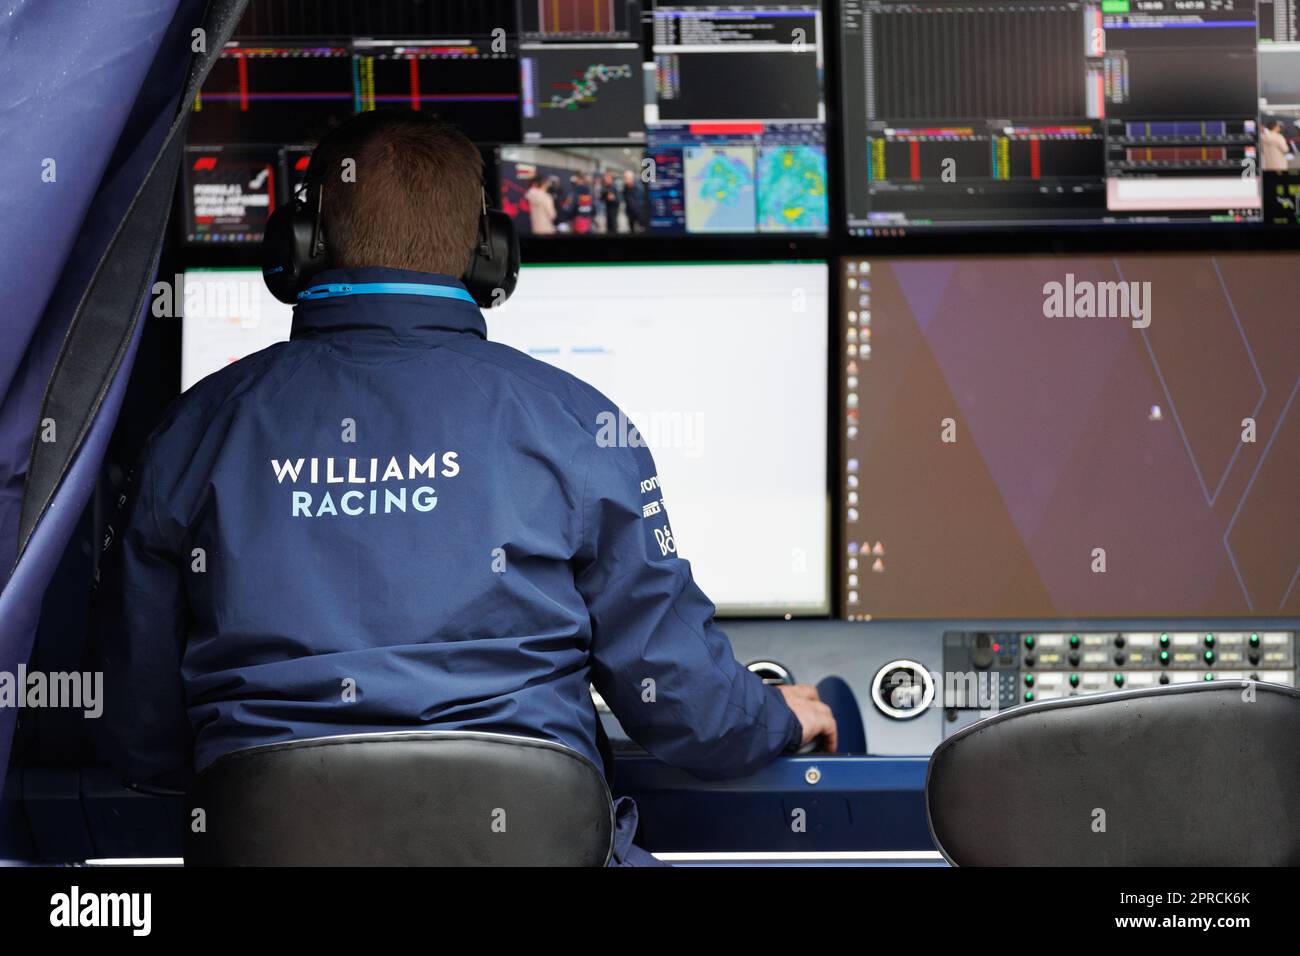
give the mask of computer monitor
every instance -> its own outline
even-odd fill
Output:
[[[231,268],[187,270],[174,290],[173,310],[182,316],[181,357],[181,391],[187,390],[203,378],[252,353],[290,338],[293,308],[275,299],[266,287],[260,270]]]
[[[841,261],[839,382],[842,455],[837,481],[841,508],[840,605],[848,618],[1001,618],[1300,615],[1300,321],[1300,254],[1132,255],[1102,257],[846,258]]]
[[[498,154],[500,201],[526,236],[825,234],[829,229],[822,3],[747,0],[735,4],[658,2],[649,10],[649,38],[634,33],[616,43],[557,43],[571,26],[612,22],[602,3],[583,13],[564,7],[543,19],[554,31],[529,31],[520,49],[525,144],[502,147]],[[526,190],[535,180],[551,194],[555,213],[531,207]],[[610,161],[610,146],[632,143],[621,158]],[[538,18],[525,12],[525,29]]]
[[[1268,215],[1264,202],[1282,171],[1265,141],[1264,120],[1291,85],[1279,75],[1289,60],[1277,45],[1256,32],[1262,21],[1253,2],[1185,3],[1179,0],[1055,0],[1030,4],[1008,0],[842,0],[839,21],[848,228],[857,235],[895,235],[901,232],[1076,227],[1279,223],[1286,217]]]
[[[515,294],[503,307],[486,312],[490,337],[564,369],[595,386],[626,412],[654,454],[680,555],[691,562],[695,579],[725,614],[825,613],[828,608],[826,369],[827,265],[819,262],[699,263],[681,264],[525,265]]]
[[[321,3],[316,0],[253,0],[193,103],[182,175],[182,232],[185,243],[245,244],[260,241],[268,211],[292,198],[311,148],[332,128],[357,112],[386,108],[430,111],[453,123],[478,144],[511,143],[521,140],[520,79],[517,51],[516,0],[413,4],[399,0],[369,0],[365,3]]]
[[[578,375],[617,403],[647,442],[657,464],[679,554],[691,561],[696,580],[725,614],[815,614],[829,611],[827,451],[827,374],[828,266],[823,262],[699,263],[684,264],[524,266],[515,295],[503,306],[486,312],[489,337]],[[181,387],[186,388],[225,365],[289,336],[293,309],[270,296],[257,269],[189,270],[177,298],[184,304]]]
[[[643,60],[640,44],[631,42],[599,44],[530,43],[521,45],[519,58],[523,136],[525,143],[641,143],[645,142]]]

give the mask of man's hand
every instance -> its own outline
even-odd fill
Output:
[[[831,709],[820,700],[817,690],[812,685],[777,685],[777,689],[782,693],[786,703],[794,713],[802,728],[801,744],[806,745],[818,737],[824,737],[826,753],[834,753],[837,749],[837,727]]]

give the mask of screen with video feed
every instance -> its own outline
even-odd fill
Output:
[[[658,236],[798,234],[823,235],[829,231],[822,11],[820,3],[747,2],[728,5],[660,2],[649,11],[649,45],[534,42],[520,45],[525,144],[539,146],[536,178],[520,179],[520,151],[506,146],[498,155],[500,198],[525,236],[566,236],[619,234]],[[621,181],[616,196],[604,179],[609,146],[620,143],[642,144],[632,166],[637,182],[628,184],[632,201],[624,200]]]
[[[187,164],[182,176],[183,236],[190,243],[248,243],[260,236],[268,209],[290,200],[301,171],[291,164],[349,115],[379,108],[424,110],[444,118],[498,159],[492,173],[500,200],[524,236],[826,235],[830,229],[823,13],[820,1],[644,4],[631,0],[509,2],[496,19],[466,3],[438,3],[400,9],[389,4],[332,4],[316,10],[303,3],[254,0],[196,99],[187,144],[207,156],[225,152],[220,172]]]
[[[1300,114],[1287,73],[1287,46],[1266,37],[1254,2],[1187,3],[1178,0],[1048,0],[1033,5],[1006,0],[842,0],[839,26],[848,229],[856,235],[896,235],[912,231],[1139,225],[1277,224],[1287,219],[1270,208],[1268,198],[1295,165],[1295,151],[1286,142]]]
[[[486,312],[489,337],[568,371],[601,390],[625,412],[655,457],[678,554],[690,561],[696,582],[724,613],[825,613],[828,609],[826,369],[827,267],[823,262],[687,264],[524,266],[516,293],[502,307]]]
[[[1000,618],[1300,615],[1300,321],[1300,253],[972,258],[845,258],[840,262],[839,391],[840,606],[847,618]]]

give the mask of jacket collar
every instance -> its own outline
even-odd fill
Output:
[[[471,332],[486,339],[486,327],[482,314],[459,280],[450,276],[381,267],[365,267],[350,269],[329,269],[318,274],[295,306],[291,337],[295,339],[323,334],[354,331],[378,331],[403,336],[435,331]]]

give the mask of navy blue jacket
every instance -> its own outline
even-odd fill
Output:
[[[709,779],[746,774],[799,743],[800,727],[780,695],[738,664],[685,560],[677,556],[652,457],[607,398],[577,378],[487,339],[482,314],[454,278],[386,269],[361,269],[320,274],[313,296],[296,307],[291,339],[245,358],[200,382],[180,398],[150,439],[132,480],[108,588],[115,626],[105,641],[106,707],[122,770],[135,781],[176,781],[234,750],[283,740],[393,729],[468,729],[536,736],[566,744],[600,765],[592,683],[634,740],[667,763]]]

